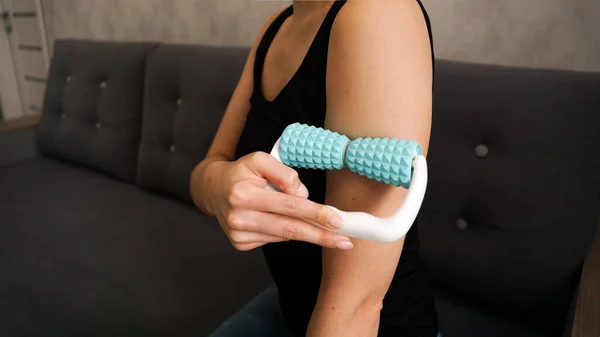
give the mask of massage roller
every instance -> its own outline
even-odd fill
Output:
[[[272,149],[271,155],[284,164],[291,167],[327,170],[339,170],[346,168],[353,172],[377,181],[399,187],[407,188],[408,192],[402,205],[393,215],[387,218],[379,218],[363,212],[346,212],[328,205],[341,216],[345,224],[343,228],[333,231],[346,236],[381,242],[394,242],[404,237],[412,225],[419,211],[424,197],[427,184],[427,164],[419,144],[413,141],[384,138],[360,138],[352,140],[335,132],[295,122],[287,127]],[[267,189],[278,190],[275,186],[269,183]],[[328,229],[318,224],[310,222],[319,227]]]

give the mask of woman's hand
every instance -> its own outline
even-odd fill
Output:
[[[327,228],[336,229],[343,227],[342,219],[330,208],[308,200],[308,191],[299,179],[297,172],[278,161],[269,154],[262,152],[255,152],[233,162],[223,161],[216,161],[209,164],[204,168],[203,188],[202,192],[206,209],[211,214],[215,215],[232,244],[238,250],[245,251],[257,248],[267,243],[294,240],[303,241],[330,248],[349,249],[353,247],[352,243],[347,237],[322,229],[301,219],[311,220]],[[279,188],[280,192],[264,189],[269,181]]]

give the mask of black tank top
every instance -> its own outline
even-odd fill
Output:
[[[261,87],[263,68],[266,54],[277,32],[287,18],[293,14],[293,6],[289,7],[278,16],[267,30],[257,48],[254,67],[254,88],[251,98],[251,110],[247,116],[246,124],[237,147],[237,158],[256,151],[269,152],[287,125],[297,122],[323,127],[326,113],[326,77],[328,50],[330,34],[335,18],[346,1],[336,1],[330,9],[297,72],[273,101],[268,101],[263,97]],[[419,251],[419,244],[416,223],[406,236],[403,251],[393,280],[384,300],[378,336],[433,337],[437,335],[437,322],[433,299],[431,295]],[[281,308],[287,323],[295,336],[304,336],[318,295],[321,276],[321,247],[303,242],[292,241],[265,245],[263,251],[273,279],[279,290]],[[312,202],[325,203],[325,171],[297,169],[301,180],[307,186]],[[423,5],[419,2],[425,16],[431,40],[431,32],[429,20]]]

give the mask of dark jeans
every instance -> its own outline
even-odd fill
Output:
[[[239,311],[219,326],[209,337],[294,337],[290,330],[286,326],[279,305],[278,296],[278,291],[275,285],[271,285],[267,289],[257,296]]]
[[[285,324],[284,319],[279,306],[278,291],[275,285],[271,285],[267,289],[257,296],[239,311],[219,326],[209,337],[293,337],[292,333],[288,329]]]

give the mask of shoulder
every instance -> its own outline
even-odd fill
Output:
[[[363,48],[367,45],[387,45],[391,47],[398,45],[411,46],[415,44],[423,49],[430,49],[429,30],[426,15],[417,0],[388,0],[366,1],[355,1],[349,0],[340,11],[332,27],[331,40],[333,48],[350,48],[349,50]]]
[[[342,81],[349,83],[353,81],[376,81],[380,84],[393,79],[399,80],[399,75],[405,81],[412,82],[415,78],[431,80],[433,75],[432,48],[429,29],[426,14],[417,0],[396,0],[354,1],[350,0],[342,7],[333,24],[329,42],[328,60],[333,62],[328,62],[328,79],[338,84]]]
[[[341,10],[339,16],[336,20],[338,26],[342,26],[350,24],[355,25],[379,26],[402,27],[406,28],[415,25],[420,26],[425,23],[425,17],[422,9],[417,0],[388,0],[366,1],[356,1],[348,0]]]

